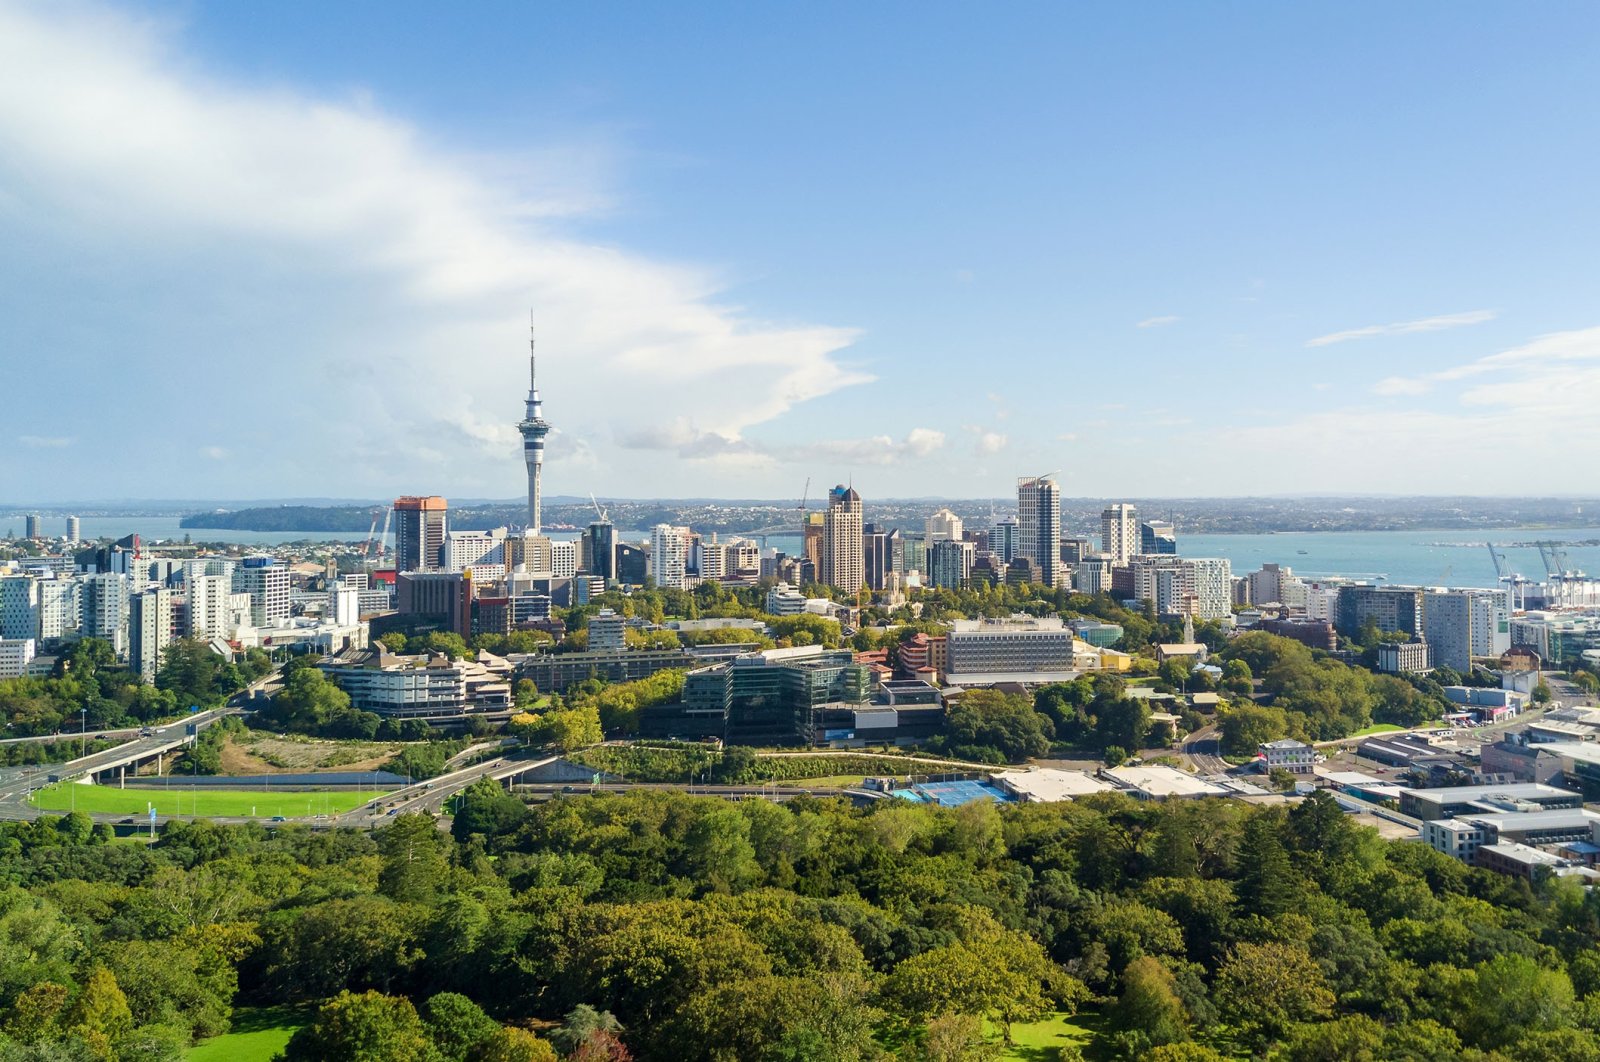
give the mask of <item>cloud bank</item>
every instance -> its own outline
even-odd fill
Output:
[[[717,300],[722,281],[706,270],[656,260],[572,236],[569,225],[603,197],[550,171],[512,185],[480,177],[472,161],[372,103],[234,84],[198,70],[172,25],[94,6],[0,5],[0,243],[8,228],[90,249],[97,261],[130,263],[108,290],[77,294],[79,299],[122,302],[136,272],[149,298],[122,335],[79,335],[80,351],[129,401],[100,410],[75,433],[139,431],[140,406],[158,397],[152,377],[200,371],[193,384],[229,396],[231,414],[192,428],[202,438],[227,430],[223,443],[173,443],[170,461],[270,447],[339,454],[336,474],[379,490],[454,488],[514,494],[522,480],[515,432],[526,369],[526,315],[531,305],[540,320],[540,377],[548,416],[557,426],[547,466],[559,490],[562,460],[602,465],[641,440],[667,441],[659,469],[672,475],[674,462],[724,459],[760,445],[747,434],[805,403],[875,379],[844,359],[856,332],[844,327],[767,322]],[[304,491],[322,473],[300,460],[253,462],[264,489]],[[869,442],[872,453],[917,459],[942,446],[942,434],[919,429],[901,443]],[[37,429],[19,439],[30,450],[61,448],[69,436]],[[203,349],[172,349],[209,326]]]

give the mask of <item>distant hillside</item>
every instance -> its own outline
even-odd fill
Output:
[[[298,531],[367,533],[372,521],[372,507],[342,506],[329,507],[317,506],[286,505],[276,507],[250,508],[228,511],[190,514],[181,518],[180,526],[184,528],[276,532],[294,532]]]

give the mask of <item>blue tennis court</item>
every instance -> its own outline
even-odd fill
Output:
[[[1010,802],[1012,797],[991,783],[976,781],[952,781],[918,784],[906,789],[890,790],[893,796],[919,803],[931,803],[946,807],[956,807],[976,800],[991,799],[1000,802]]]

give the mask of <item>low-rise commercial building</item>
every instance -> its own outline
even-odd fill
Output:
[[[1548,785],[1533,783],[1466,786],[1427,789],[1403,789],[1400,798],[1401,813],[1425,820],[1446,819],[1470,813],[1484,813],[1551,810],[1582,808],[1582,794]]]
[[[1316,757],[1315,747],[1294,739],[1286,738],[1263,743],[1258,748],[1267,770],[1284,770],[1294,774],[1308,774],[1312,773]]]
[[[380,644],[372,649],[333,656],[319,665],[328,678],[348,694],[353,708],[388,717],[445,720],[471,713],[509,711],[512,705],[510,664],[484,653],[478,660],[454,660],[437,653],[420,656],[400,656],[392,653]]]

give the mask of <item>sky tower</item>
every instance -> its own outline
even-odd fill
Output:
[[[523,447],[528,479],[529,528],[534,535],[540,533],[541,475],[545,438],[551,427],[542,417],[542,403],[536,382],[533,327],[530,320],[530,388],[525,405],[525,418],[516,426],[523,439]]]

